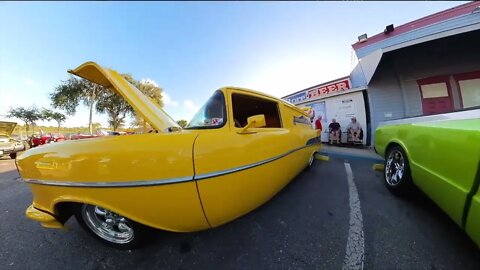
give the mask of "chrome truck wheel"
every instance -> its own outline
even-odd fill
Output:
[[[384,175],[385,183],[388,189],[395,194],[399,194],[404,193],[411,188],[412,184],[412,180],[411,175],[409,164],[407,156],[404,150],[400,146],[396,145],[389,149],[385,159],[385,164]]]
[[[95,205],[83,204],[80,208],[76,215],[76,219],[85,230],[106,244],[121,249],[132,249],[137,247],[146,240],[146,235],[149,228],[133,221],[114,212],[104,208]]]

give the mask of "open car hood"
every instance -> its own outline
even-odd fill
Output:
[[[0,134],[5,135],[6,135],[10,136],[12,133],[14,129],[17,124],[18,123],[12,122],[0,121]]]
[[[127,81],[116,71],[112,69],[104,68],[94,62],[87,62],[72,70],[68,70],[68,72],[108,88],[122,96],[152,127],[160,132],[169,132],[170,128],[173,127],[181,129],[179,125],[165,112],[155,103],[134,86]]]

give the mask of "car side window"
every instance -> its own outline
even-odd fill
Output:
[[[282,124],[279,112],[278,104],[277,102],[252,96],[233,93],[232,96],[232,105],[234,122],[236,127],[240,128],[246,126],[248,117],[261,114],[265,115],[266,125],[264,128],[281,128]]]

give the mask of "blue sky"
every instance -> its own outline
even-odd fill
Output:
[[[465,2],[407,2],[59,2],[0,2],[0,117],[4,116],[11,106],[29,106],[50,107],[48,95],[60,81],[68,78],[67,70],[75,67],[86,61],[93,61],[121,72],[128,72],[138,79],[151,79],[163,88],[165,93],[165,110],[175,119],[189,119],[215,89],[228,85],[250,88],[280,97],[316,84],[348,75],[352,68],[352,45],[360,34],[366,33],[370,36],[380,32],[389,24],[400,25],[424,16],[459,5]],[[88,111],[83,107],[78,109],[77,114],[66,121],[65,126],[84,126],[88,124]],[[106,125],[106,116],[95,115],[94,120]]]

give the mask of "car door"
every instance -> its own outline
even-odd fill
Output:
[[[434,201],[460,226],[464,226],[465,205],[474,184],[479,155],[478,145],[480,122],[474,118],[469,120],[441,121],[413,124],[411,129],[403,134],[407,143],[412,172],[415,184],[419,187]]]
[[[479,187],[480,183],[480,162],[477,169],[476,179],[473,191],[477,193],[472,197],[470,205],[467,209],[468,213],[466,217],[466,224],[465,228],[469,236],[473,239],[476,244],[480,247],[480,191]]]
[[[295,132],[285,126],[283,121],[279,102],[255,94],[232,90],[225,92],[227,97],[228,117],[226,125],[221,128],[202,131],[195,142],[194,151],[195,172],[198,188],[205,214],[211,226],[216,227],[248,212],[267,201],[289,182],[304,166],[305,153],[297,149],[306,143],[299,138],[301,133]],[[265,115],[266,126],[259,128],[251,128],[242,133],[243,128],[247,123],[247,117],[261,114]]]

